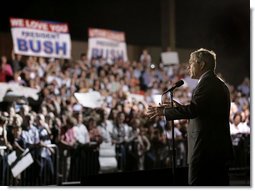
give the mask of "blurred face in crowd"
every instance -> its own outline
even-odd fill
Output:
[[[16,54],[16,58],[19,62],[22,58],[22,55],[18,54]]]
[[[94,119],[90,119],[89,124],[89,128],[95,128],[96,126],[96,121]]]
[[[22,125],[23,120],[21,116],[17,114],[14,116],[14,121],[13,122],[14,126],[18,126],[18,127]]]
[[[119,112],[121,113],[118,113],[117,118],[119,124],[120,124],[124,123],[125,119],[125,114],[123,112]]]
[[[22,132],[22,128],[18,126],[15,126],[12,130],[12,131],[14,138],[19,138],[20,137]]]
[[[41,109],[42,114],[46,116],[48,112],[46,107],[44,106],[42,106]]]
[[[29,112],[29,106],[27,105],[23,105],[21,108],[21,112],[23,116],[27,115]]]
[[[7,64],[7,57],[6,56],[2,56],[1,59],[1,63],[5,64],[6,62]]]
[[[32,124],[33,126],[34,120],[35,120],[33,115],[29,115],[28,119],[30,127]]]
[[[39,126],[43,126],[45,122],[45,118],[43,114],[38,114],[37,117],[37,123]]]
[[[10,117],[13,117],[15,114],[16,113],[14,107],[10,107],[9,109],[9,113]]]
[[[234,124],[237,126],[241,121],[242,120],[241,115],[236,115],[234,119]]]
[[[77,121],[79,124],[83,122],[83,116],[81,112],[80,112],[78,113],[77,113],[74,115],[77,120]]]

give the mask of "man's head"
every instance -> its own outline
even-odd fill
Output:
[[[190,54],[189,65],[189,67],[188,67],[191,78],[195,79],[199,79],[201,75],[208,71],[215,71],[216,65],[216,54],[212,51],[210,51],[202,48],[195,51]]]

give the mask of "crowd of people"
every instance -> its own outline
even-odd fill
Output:
[[[189,103],[194,83],[186,74],[185,64],[174,66],[165,66],[161,63],[151,66],[151,55],[145,49],[137,61],[127,62],[117,59],[112,63],[108,63],[105,59],[97,58],[88,61],[86,53],[81,53],[80,58],[74,61],[50,58],[26,57],[13,53],[9,59],[5,56],[1,56],[0,75],[0,82],[19,85],[37,89],[39,97],[37,101],[31,98],[19,98],[7,103],[1,103],[0,120],[0,146],[5,146],[1,151],[1,168],[3,172],[0,176],[1,184],[5,185],[8,172],[7,155],[13,151],[19,156],[28,148],[35,161],[19,176],[14,178],[13,184],[22,184],[34,185],[51,184],[52,177],[61,175],[63,181],[79,180],[88,176],[104,172],[100,158],[102,149],[107,145],[115,150],[113,156],[116,160],[116,166],[112,165],[109,169],[113,171],[121,171],[142,170],[171,167],[172,163],[171,132],[172,127],[161,116],[151,121],[144,116],[148,104],[156,104],[154,96],[163,92],[180,79],[184,80],[185,84],[174,92],[174,99],[184,105]],[[242,166],[249,165],[250,104],[250,84],[248,76],[240,85],[234,86],[227,82],[231,95],[230,130],[237,160],[234,161],[233,166]],[[176,165],[180,167],[187,165],[187,155],[186,136],[187,120],[174,120],[174,134],[176,142],[177,156]],[[102,103],[100,107],[96,108],[83,107],[75,97],[74,93],[87,93],[93,91],[99,92],[102,98]],[[163,99],[164,104],[169,99],[167,95]],[[132,95],[138,95],[143,99],[137,99]]]

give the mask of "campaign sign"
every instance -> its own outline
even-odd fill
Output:
[[[33,56],[47,57],[62,58],[67,59],[71,58],[71,40],[67,23],[63,23],[43,21],[34,20],[18,18],[10,18],[11,31],[13,40],[14,52],[17,54]]]
[[[88,43],[88,59],[97,59],[101,58],[106,60],[110,64],[115,62],[117,60],[121,60],[126,61],[128,60],[127,55],[127,48],[125,40],[125,33],[111,30],[98,29],[94,28],[89,28],[88,33],[89,38]]]

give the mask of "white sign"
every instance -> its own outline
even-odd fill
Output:
[[[99,157],[100,171],[104,172],[113,171],[117,169],[116,150],[115,145],[111,143],[107,143],[103,142],[104,143],[100,144],[99,153]]]
[[[161,55],[162,63],[166,65],[170,65],[172,64],[176,65],[174,64],[179,64],[179,60],[178,53],[173,51],[169,51],[167,52],[162,52]]]
[[[26,149],[22,154],[19,159],[16,158],[15,160],[19,160],[17,162],[11,169],[11,171],[13,175],[13,177],[16,177],[21,173],[34,162],[34,161],[31,154],[30,154],[28,149]],[[8,156],[8,162],[10,162],[15,158],[15,156]],[[15,155],[11,153],[10,155]],[[12,161],[11,165],[14,162]],[[13,159],[10,159],[11,158]]]
[[[15,83],[0,83],[0,102],[3,101],[15,101],[16,98],[20,97],[24,97],[28,98],[29,97],[35,100],[38,100],[39,97],[38,94],[40,90],[23,86],[19,85]],[[10,92],[7,92],[8,91]]]
[[[48,22],[35,20],[26,19],[18,18],[10,18],[11,30],[13,41],[14,51],[16,54],[45,57],[63,58],[67,59],[71,58],[71,40],[67,23]]]
[[[116,60],[121,60],[126,61],[128,60],[127,55],[127,47],[125,41],[125,34],[124,32],[120,32],[109,30],[90,28],[88,32],[89,33],[88,48],[88,59],[94,59],[101,58],[105,59],[108,63],[112,63]]]
[[[154,103],[157,105],[162,104],[161,98],[162,100],[162,95],[156,94],[152,96],[153,98]]]
[[[74,93],[74,95],[77,100],[83,107],[94,108],[101,108],[102,106],[103,101],[101,96],[99,92],[95,91],[91,91],[93,92],[83,93]]]
[[[131,102],[140,102],[144,103],[145,99],[144,101],[144,96],[139,94],[128,94],[127,100]]]
[[[15,162],[16,158],[17,160],[16,151],[12,151],[7,157],[7,159],[9,166],[14,162]]]

